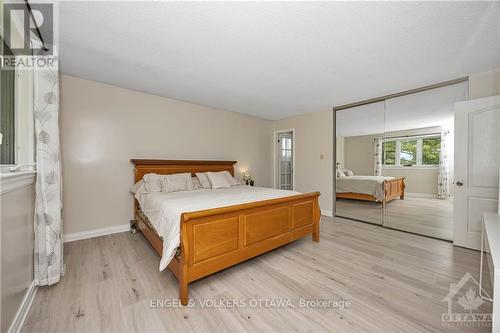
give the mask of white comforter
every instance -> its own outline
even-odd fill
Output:
[[[338,177],[336,181],[336,193],[354,193],[367,194],[376,197],[378,201],[382,201],[384,198],[384,191],[383,184],[384,180],[392,180],[396,178],[392,177],[371,176],[348,176],[344,177]]]
[[[244,186],[234,186],[230,188],[176,192],[171,193],[157,192],[145,194],[138,192],[136,196],[142,210],[156,230],[159,236],[163,237],[163,252],[159,267],[160,271],[166,268],[175,254],[176,249],[180,244],[180,218],[182,213],[259,201],[296,195],[301,193],[293,191],[256,187]]]

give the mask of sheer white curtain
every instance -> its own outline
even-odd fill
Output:
[[[449,188],[450,180],[450,167],[449,152],[448,148],[450,136],[450,131],[446,130],[443,130],[441,135],[440,158],[438,169],[438,197],[441,199],[446,199],[450,197],[450,186]]]
[[[374,175],[377,176],[382,176],[382,152],[383,138],[376,138],[374,141]]]
[[[59,281],[63,270],[62,231],[62,185],[60,151],[59,134],[59,79],[58,66],[51,68],[37,68],[34,72],[34,108],[36,143],[36,165],[37,171],[35,213],[35,230],[34,263],[35,280],[38,285],[50,285]],[[52,47],[55,60],[55,48]]]

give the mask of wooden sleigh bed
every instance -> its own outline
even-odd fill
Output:
[[[308,235],[312,235],[312,241],[319,242],[319,225],[321,216],[318,200],[320,192],[313,192],[298,195],[199,211],[182,213],[180,221],[180,247],[168,266],[179,282],[179,297],[182,305],[188,304],[188,284],[194,281],[289,243]],[[163,175],[190,172],[194,176],[196,172],[221,171],[228,170],[234,177],[234,161],[155,160],[134,159],[130,161],[135,165],[134,172],[135,183],[140,181],[146,173],[154,173]],[[140,209],[138,202],[134,199],[135,224],[156,251],[161,257],[163,249],[163,242]]]
[[[350,192],[346,193],[336,193],[336,198],[350,199],[357,200],[377,202],[381,202],[384,207],[387,202],[389,202],[394,199],[399,198],[403,201],[405,194],[405,177],[397,178],[396,179],[384,180],[383,185],[382,183],[383,189],[384,197],[382,201],[378,200],[375,196],[367,194],[359,193],[354,193]]]

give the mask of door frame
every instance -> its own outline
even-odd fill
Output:
[[[296,151],[296,133],[295,128],[289,128],[291,129],[275,130],[273,136],[273,188],[279,188],[279,184],[277,184],[277,176],[276,178],[277,170],[277,140],[278,134],[283,133],[292,132],[292,170],[293,168],[292,175],[292,190],[296,190],[295,175]]]

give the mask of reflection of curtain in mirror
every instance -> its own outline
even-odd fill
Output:
[[[374,141],[374,175],[377,176],[381,176],[382,174],[382,145],[383,139],[381,138],[376,138]]]
[[[449,189],[449,162],[448,155],[447,142],[450,137],[450,132],[444,129],[441,135],[440,158],[438,170],[438,197],[441,199],[445,199],[449,198],[450,194]]]

